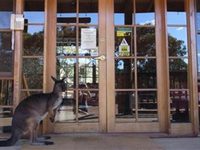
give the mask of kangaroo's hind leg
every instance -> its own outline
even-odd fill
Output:
[[[37,121],[33,120],[30,120],[28,124],[30,136],[30,141],[31,145],[53,145],[54,143],[50,141],[40,140],[41,139],[36,136],[38,135],[37,130],[39,125]]]

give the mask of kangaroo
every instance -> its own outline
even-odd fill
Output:
[[[42,141],[37,138],[37,129],[40,123],[48,114],[51,116],[49,120],[54,121],[55,113],[57,109],[58,109],[62,102],[64,94],[64,92],[66,89],[66,85],[64,81],[65,78],[61,79],[63,80],[58,80],[53,77],[51,77],[55,83],[54,84],[53,91],[50,93],[45,93],[35,94],[28,97],[21,101],[18,106],[17,106],[13,115],[12,123],[11,136],[10,138],[4,141],[0,141],[0,146],[12,146],[23,136],[29,134],[30,138],[30,143],[33,145],[47,145],[54,144],[53,142],[49,141]]]

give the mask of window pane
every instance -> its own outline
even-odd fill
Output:
[[[156,70],[156,60],[154,59],[138,59],[137,62],[137,72],[138,84],[137,82],[138,88],[155,88],[157,87]]]
[[[134,54],[134,32],[133,28],[121,27],[115,27],[115,56],[118,57],[123,56],[121,57],[129,56],[133,56]]]
[[[155,25],[155,20],[154,5],[154,0],[146,0],[140,1],[142,0],[136,0],[136,24],[145,25]]]
[[[61,0],[57,0],[57,22],[60,23],[76,23],[76,0],[69,0],[65,1]]]
[[[135,88],[135,67],[134,63],[135,64],[133,59],[116,59],[115,62],[115,88],[120,89],[130,89]]]
[[[23,60],[23,74],[22,79],[23,83],[22,86],[23,84],[23,89],[42,89],[43,87],[43,63],[44,63],[42,58],[34,58],[28,59],[28,58]]]
[[[189,122],[189,92],[187,91],[172,91],[170,92],[170,96],[171,104],[170,102],[171,112],[171,122]]]
[[[57,36],[56,47],[57,45],[56,50],[57,56],[63,56],[76,55],[76,27],[74,26],[70,26],[66,27],[64,26],[58,26],[57,29]]]
[[[1,122],[0,129],[0,133],[5,133],[9,134],[11,131],[12,122],[13,108],[0,108],[0,114]]]
[[[138,92],[138,115],[139,121],[158,121],[157,106],[157,94],[156,92],[148,91],[140,91],[142,92]]]
[[[68,59],[61,58],[57,58],[57,67],[56,69],[58,78],[59,77],[67,77],[66,82],[67,80],[67,88],[75,88],[75,84],[76,76],[75,77],[76,69],[76,59],[72,58],[66,58]]]
[[[75,122],[76,120],[76,107],[75,109],[76,103],[76,93],[75,91],[67,90],[66,94],[68,95],[63,99],[63,101],[62,105],[59,112],[60,113],[57,113],[55,118],[56,122]]]
[[[24,51],[23,55],[26,56],[41,56],[43,55],[44,43],[44,27],[42,26],[37,26],[39,25],[35,26],[30,25],[28,26],[27,27],[27,33],[24,33]]]
[[[78,103],[79,101],[78,106],[78,118],[79,122],[98,122],[99,114],[99,99],[98,95],[99,97],[98,91],[92,91],[84,90],[80,90],[79,92]]]
[[[119,122],[131,122],[135,121],[136,115],[135,110],[136,106],[135,101],[136,103],[135,92],[116,92],[115,97],[115,107],[116,121]]]
[[[128,25],[133,24],[133,15],[132,17],[133,9],[133,2],[132,0],[126,1],[128,0],[115,0],[114,5],[114,21],[115,25]]]
[[[91,87],[95,87],[98,88],[97,85],[98,87],[99,74],[98,61],[93,59],[90,59],[82,58],[80,59],[79,60],[79,84],[86,84],[84,85],[90,84]]]
[[[187,37],[187,28],[185,27],[168,27],[168,42],[169,52],[169,56],[188,56],[188,52]]]
[[[13,8],[13,0],[1,0],[0,9],[0,28],[10,28],[10,18]]]
[[[188,59],[170,59],[169,62],[170,78],[170,88],[173,89],[187,89],[188,87]]]
[[[83,0],[79,0],[79,23],[95,24],[98,24],[98,0],[87,1]]]
[[[147,27],[138,27],[137,30],[137,56],[155,56],[156,54],[155,45],[156,47],[155,38],[155,28]]]
[[[167,24],[173,24],[182,25],[186,25],[186,19],[185,4],[185,0],[180,0],[176,1],[172,0],[167,0]]]
[[[25,4],[24,8],[25,6],[24,16],[26,20],[26,23],[44,23],[44,0],[25,0]]]
[[[197,29],[198,29],[200,35],[200,0],[195,0],[197,1],[196,4],[197,9],[196,18]]]
[[[12,72],[13,68],[13,50],[11,50],[11,44],[12,46],[11,42],[12,36],[11,32],[0,32],[0,72]]]
[[[0,80],[0,86],[1,84],[0,90],[1,94],[0,95],[0,105],[12,105],[13,103],[13,81],[11,80],[2,80],[4,79]]]

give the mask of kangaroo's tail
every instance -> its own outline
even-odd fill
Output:
[[[20,131],[16,130],[13,132],[12,133],[12,134],[10,138],[6,140],[2,141],[0,141],[0,147],[6,146],[4,147],[9,146],[13,146],[20,138],[22,134]]]

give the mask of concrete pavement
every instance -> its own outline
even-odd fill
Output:
[[[200,137],[178,138],[159,138],[159,136],[155,138],[151,138],[153,134],[139,134],[135,133],[131,134],[132,133],[124,134],[106,134],[90,133],[86,133],[78,134],[80,133],[75,133],[73,134],[55,134],[51,135],[52,139],[55,143],[54,145],[46,146],[33,146],[29,145],[29,141],[25,140],[21,140],[19,141],[17,146],[10,147],[4,148],[6,147],[1,147],[0,150],[200,150]]]

